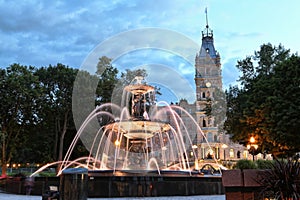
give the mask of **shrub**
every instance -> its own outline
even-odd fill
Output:
[[[270,170],[266,170],[260,174],[259,173],[258,181],[262,186],[261,194],[270,194],[270,196],[276,199],[300,199],[300,165],[299,160],[286,160],[288,161],[280,160],[276,160],[272,163],[272,167]]]
[[[259,159],[255,161],[256,167],[259,169],[271,169],[272,167],[273,161],[271,160],[265,160]]]
[[[256,169],[256,166],[254,162],[250,160],[242,159],[243,160],[239,160],[236,164],[235,168],[240,169]]]
[[[55,177],[58,175],[54,172],[41,172],[40,171],[39,176],[44,177]]]

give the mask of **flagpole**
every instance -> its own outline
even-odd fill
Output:
[[[208,29],[208,20],[207,11],[207,7],[205,8],[206,20],[206,26]]]
[[[209,29],[208,21],[207,8],[206,6],[205,10],[206,18],[206,25],[207,37],[208,35],[208,27]]]

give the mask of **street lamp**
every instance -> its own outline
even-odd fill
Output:
[[[253,161],[254,161],[254,157],[257,153],[258,145],[254,143],[256,143],[256,140],[255,139],[252,135],[249,140],[250,144],[247,145],[247,148],[249,152],[252,156]]]
[[[251,136],[249,141],[250,141],[251,144],[254,144],[256,141],[254,137],[252,136]]]

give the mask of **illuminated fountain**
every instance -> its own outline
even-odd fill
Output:
[[[188,155],[188,149],[193,151],[191,133],[181,130],[186,130],[187,128],[180,117],[179,112],[187,112],[178,106],[171,106],[164,102],[160,102],[160,108],[155,103],[155,88],[145,83],[142,77],[136,77],[131,84],[124,88],[122,98],[122,103],[120,107],[112,103],[104,104],[96,108],[87,118],[79,130],[62,163],[59,174],[64,170],[76,164],[69,161],[72,152],[79,138],[84,136],[86,127],[91,120],[97,119],[100,125],[98,130],[93,135],[89,151],[90,155],[86,158],[80,158],[86,163],[79,165],[85,167],[90,170],[106,170],[134,172],[156,171],[159,173],[166,171],[181,171],[192,172],[193,169],[191,163],[198,160],[196,152],[193,152],[193,156],[192,160]],[[191,115],[190,120],[194,121],[194,125],[198,127],[198,131],[202,132]],[[197,133],[193,133],[194,138]],[[81,160],[76,160],[77,163]]]
[[[58,173],[61,177],[60,186],[61,194],[67,195],[74,194],[79,191],[88,191],[90,197],[160,196],[178,195],[223,194],[223,189],[220,176],[205,176],[197,171],[198,158],[192,141],[195,141],[197,133],[201,135],[206,139],[197,123],[191,115],[181,107],[155,101],[155,88],[145,83],[143,77],[136,77],[130,85],[126,86],[123,90],[121,106],[111,103],[104,104],[95,108],[83,122],[67,152],[63,161],[59,162],[60,168]],[[88,156],[70,160],[74,148],[80,138],[90,152]],[[85,169],[84,176],[72,177],[77,168]],[[189,127],[187,127],[180,116],[182,114],[189,117]],[[79,180],[83,177],[88,177],[89,180],[74,183],[74,179]],[[48,164],[40,169],[36,173],[52,165]],[[72,195],[68,199],[75,199]],[[193,125],[193,131],[189,132]]]

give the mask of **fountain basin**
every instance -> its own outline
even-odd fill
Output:
[[[191,174],[189,172],[179,171],[161,171],[161,175],[156,171],[145,171],[141,172],[127,171],[105,171],[89,171],[88,176],[89,177],[88,184],[88,197],[140,197],[163,196],[177,196],[200,195],[219,195],[224,194],[224,190],[221,176],[206,175],[202,175],[196,172]]]

